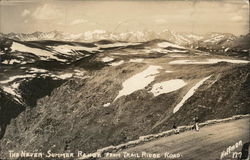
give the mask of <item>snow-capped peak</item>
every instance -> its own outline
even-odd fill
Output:
[[[210,33],[205,35],[201,35],[192,33],[180,33],[168,30],[168,29],[162,30],[164,31],[157,32],[150,30],[137,31],[121,32],[111,32],[99,29],[98,30],[88,31],[83,32],[75,34],[56,31],[46,32],[36,32],[29,34],[17,34],[13,33],[5,34],[4,36],[11,38],[25,41],[44,40],[50,40],[71,41],[92,42],[101,40],[106,39],[104,40],[120,41],[139,42],[143,42],[152,40],[157,39],[161,39],[169,41],[179,45],[191,44],[198,41],[210,42],[214,43],[219,41],[222,39],[229,38],[229,40],[234,39],[233,35],[218,33]]]

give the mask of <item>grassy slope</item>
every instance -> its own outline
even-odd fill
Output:
[[[171,128],[174,122],[178,125],[185,125],[191,123],[194,116],[198,116],[202,122],[209,119],[229,117],[230,115],[250,113],[246,110],[249,105],[249,65],[239,64],[220,63],[212,65],[169,65],[168,62],[179,58],[173,58],[157,53],[153,53],[149,55],[142,55],[140,49],[136,50],[134,49],[130,52],[139,52],[139,54],[122,56],[114,56],[116,61],[124,59],[125,63],[116,67],[112,67],[102,64],[97,66],[95,59],[99,59],[115,52],[129,52],[126,48],[122,50],[110,51],[92,57],[90,66],[83,61],[77,62],[70,67],[75,67],[90,68],[88,72],[85,72],[85,79],[72,79],[62,85],[54,90],[47,96],[37,101],[37,106],[33,108],[28,108],[15,119],[13,119],[7,128],[4,137],[0,141],[2,152],[5,156],[9,149],[33,151],[35,148],[46,152],[49,148],[53,151],[60,152],[67,150],[81,150],[85,152],[92,152],[99,148],[105,147],[111,145],[115,145],[138,138],[139,136],[157,132]],[[175,79],[182,79],[186,81],[188,85],[177,91],[153,97],[153,94],[148,92],[152,88],[152,83],[145,89],[137,91],[127,96],[123,96],[113,103],[112,102],[122,88],[122,83],[131,76],[146,69],[150,65],[159,65],[163,67],[153,83]],[[184,105],[177,113],[173,115],[173,109],[187,92],[191,88],[202,79],[211,75],[212,76]],[[129,58],[145,58],[145,63],[128,63]],[[211,56],[202,56],[194,55],[189,59],[199,59],[208,58]],[[102,106],[110,101],[112,104],[108,107]],[[165,70],[172,70],[172,73],[165,73]]]
[[[63,151],[66,149],[75,150],[79,149],[85,152],[92,152],[99,148],[124,142],[138,138],[139,136],[161,131],[172,127],[173,123],[177,123],[177,125],[183,125],[191,123],[194,116],[198,116],[202,122],[209,119],[229,117],[230,115],[250,113],[246,110],[249,105],[249,65],[237,65],[225,63],[221,63],[213,65],[191,65],[171,66],[166,63],[169,59],[164,58],[148,60],[148,64],[142,63],[126,63],[117,67],[104,67],[103,69],[86,73],[89,78],[83,79],[72,79],[53,91],[50,96],[39,100],[36,108],[30,109],[24,112],[16,119],[12,121],[10,126],[7,128],[5,136],[1,143],[4,148],[3,152],[13,147],[17,150],[22,149],[30,150],[39,149],[46,151],[50,148],[54,151]],[[122,82],[136,73],[145,69],[150,64],[162,65],[167,70],[171,69],[177,71],[167,75],[162,69],[160,74],[155,80],[156,82],[178,78],[182,78],[188,82],[187,86],[175,92],[165,94],[155,97],[146,90],[140,90],[135,92],[130,95],[122,97],[108,107],[103,107],[103,104],[113,101],[121,87]],[[185,104],[174,116],[172,112],[174,107],[178,103],[188,90],[200,80],[209,75],[213,75]],[[11,143],[5,144],[7,138]],[[155,124],[159,124],[154,129]]]

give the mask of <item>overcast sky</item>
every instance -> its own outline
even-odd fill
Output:
[[[179,32],[192,32],[196,33],[219,32],[224,32],[232,33],[236,35],[246,34],[249,30],[249,4],[248,0],[191,0],[187,1],[181,0],[157,0],[130,0],[106,0],[72,1],[59,0],[55,1],[51,0],[35,0],[31,1],[21,0],[17,1],[7,0],[0,0],[0,32],[7,33],[11,32],[26,33],[31,33],[37,31],[41,31],[45,32],[55,30],[71,33],[79,33],[98,29],[118,32],[148,30],[161,31],[167,29]]]

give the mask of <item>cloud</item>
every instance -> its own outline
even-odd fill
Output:
[[[231,19],[231,21],[235,22],[239,22],[243,21],[243,17],[238,15],[237,16],[233,16]]]
[[[27,9],[23,10],[24,11],[20,14],[24,17],[25,17],[31,14],[31,12]]]
[[[32,15],[34,19],[41,20],[48,20],[57,19],[61,17],[62,17],[62,12],[56,7],[52,5],[46,4],[44,4],[44,5],[37,8]]]
[[[249,4],[249,0],[244,0],[246,4],[250,5]]]
[[[58,22],[57,25],[64,25],[64,23],[62,22]]]
[[[71,25],[77,25],[82,24],[88,22],[88,20],[82,19],[75,19],[77,20],[73,20],[70,24]]]
[[[30,21],[26,19],[24,22],[26,24]]]
[[[156,19],[155,22],[159,24],[163,24],[167,22],[165,19]]]
[[[249,5],[244,5],[243,4],[242,9],[249,9]]]

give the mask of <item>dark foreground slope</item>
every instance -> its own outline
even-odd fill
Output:
[[[217,74],[214,78],[214,80],[212,80],[205,85],[201,86],[199,90],[188,100],[187,100],[182,109],[177,112],[176,114],[172,115],[167,119],[163,118],[165,121],[158,125],[156,130],[157,132],[159,128],[161,131],[172,128],[170,124],[185,125],[190,124],[193,118],[198,117],[201,122],[212,119],[229,117],[234,115],[243,114],[249,114],[250,96],[250,79],[249,72],[250,66],[248,65],[227,70],[222,73]]]
[[[116,69],[110,69],[106,68],[99,72],[92,72],[87,79],[73,79],[69,81],[53,91],[50,96],[39,100],[36,108],[28,109],[22,113],[15,119],[13,119],[8,127],[4,136],[1,141],[2,153],[7,153],[11,149],[32,151],[36,149],[40,151],[45,152],[50,149],[55,152],[60,152],[81,150],[84,152],[93,152],[97,149],[111,145],[114,145],[131,140],[136,139],[140,136],[165,130],[171,128],[174,123],[181,125],[190,124],[194,116],[198,116],[201,121],[218,118],[223,118],[238,114],[247,114],[249,105],[249,65],[243,66],[231,66],[222,72],[214,71],[211,79],[205,83],[201,87],[184,105],[177,113],[173,114],[172,110],[174,106],[179,100],[182,94],[188,87],[183,88],[181,92],[174,92],[154,97],[145,90],[138,91],[126,97],[122,97],[113,103],[108,107],[103,107],[104,104],[113,100],[120,86],[121,80],[135,72],[131,69],[137,66],[137,69],[144,66],[138,64]],[[210,68],[215,69],[216,65]],[[229,65],[227,64],[218,64],[221,65]]]

